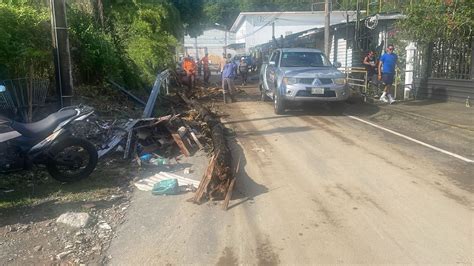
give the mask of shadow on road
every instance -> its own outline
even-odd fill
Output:
[[[403,102],[403,105],[412,106],[424,106],[428,105],[444,103],[448,101],[447,100],[443,100],[439,99],[438,100],[432,99],[427,99],[425,100],[419,100],[409,101]]]
[[[239,138],[243,138],[251,136],[260,136],[264,135],[281,134],[288,134],[300,132],[308,131],[312,130],[312,127],[306,126],[295,126],[291,127],[282,127],[274,128],[266,130],[250,131],[239,131]]]
[[[227,141],[232,154],[234,168],[236,169],[236,185],[232,196],[232,200],[240,200],[236,202],[232,202],[228,209],[231,209],[237,206],[249,201],[253,201],[256,197],[269,191],[267,187],[263,185],[257,183],[245,172],[245,167],[247,163],[243,149],[238,143],[235,137],[228,137]]]
[[[342,116],[346,115],[365,116],[370,116],[375,114],[379,112],[380,108],[378,106],[370,104],[362,103],[351,104],[347,103],[343,103],[335,105],[327,103],[307,103],[297,106],[290,106],[286,113],[287,116]]]
[[[291,115],[281,115],[279,116],[275,116],[259,118],[252,119],[236,120],[228,121],[222,124],[225,124],[223,125],[232,124],[236,124],[246,122],[255,121],[266,120],[264,121],[271,120],[275,120],[282,119],[287,117],[291,117]]]

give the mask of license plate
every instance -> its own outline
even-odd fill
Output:
[[[324,94],[324,88],[311,88],[311,94]]]

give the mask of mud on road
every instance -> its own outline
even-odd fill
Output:
[[[214,102],[229,132],[236,133],[228,136],[234,159],[241,159],[236,187],[227,212],[222,211],[217,203],[211,202],[198,206],[186,202],[185,195],[150,200],[146,195],[135,194],[125,223],[108,251],[112,263],[133,264],[311,264],[334,263],[427,263],[472,264],[472,190],[465,184],[473,165],[462,163],[427,149],[356,122],[322,105],[306,110],[295,109],[282,116],[274,115],[271,103],[258,101],[258,92],[256,86],[246,86],[238,98],[238,102],[225,105]],[[370,107],[370,112],[363,112],[368,117],[378,114],[379,110]]]

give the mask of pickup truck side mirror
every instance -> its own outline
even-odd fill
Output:
[[[339,68],[343,65],[339,62],[334,62],[333,66],[334,64],[334,67]]]
[[[269,65],[275,66],[276,65],[275,61],[271,61],[270,60]]]
[[[6,91],[6,87],[4,85],[0,85],[0,92],[5,92]]]

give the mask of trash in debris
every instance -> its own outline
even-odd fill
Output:
[[[159,157],[157,158],[153,158],[149,160],[149,163],[153,165],[159,166],[164,165],[169,165],[169,160],[165,158]]]
[[[152,190],[152,194],[155,195],[174,195],[180,193],[179,189],[178,180],[176,179],[168,179],[160,181],[153,186]]]
[[[187,131],[186,127],[182,126],[179,128],[178,129],[178,134],[181,136],[179,137],[184,137],[186,135]]]
[[[150,161],[153,157],[153,155],[151,154],[145,154],[141,156],[140,155],[140,159],[143,163],[144,162]]]
[[[182,192],[194,192],[198,189],[196,188],[192,185],[187,185],[185,186],[179,186],[179,191]]]
[[[184,174],[189,174],[193,172],[191,168],[189,167],[188,167],[184,169]]]
[[[187,157],[191,156],[190,155],[190,153],[188,149],[182,139],[178,133],[171,132],[171,135],[178,146],[183,154]]]
[[[187,178],[171,173],[163,172],[159,172],[159,173],[147,178],[139,180],[133,184],[140,190],[145,191],[151,191],[154,185],[159,182],[163,180],[171,179],[175,179],[178,180],[179,187],[184,186],[188,186],[193,187],[194,191],[197,187],[199,187],[200,182],[198,181]]]

